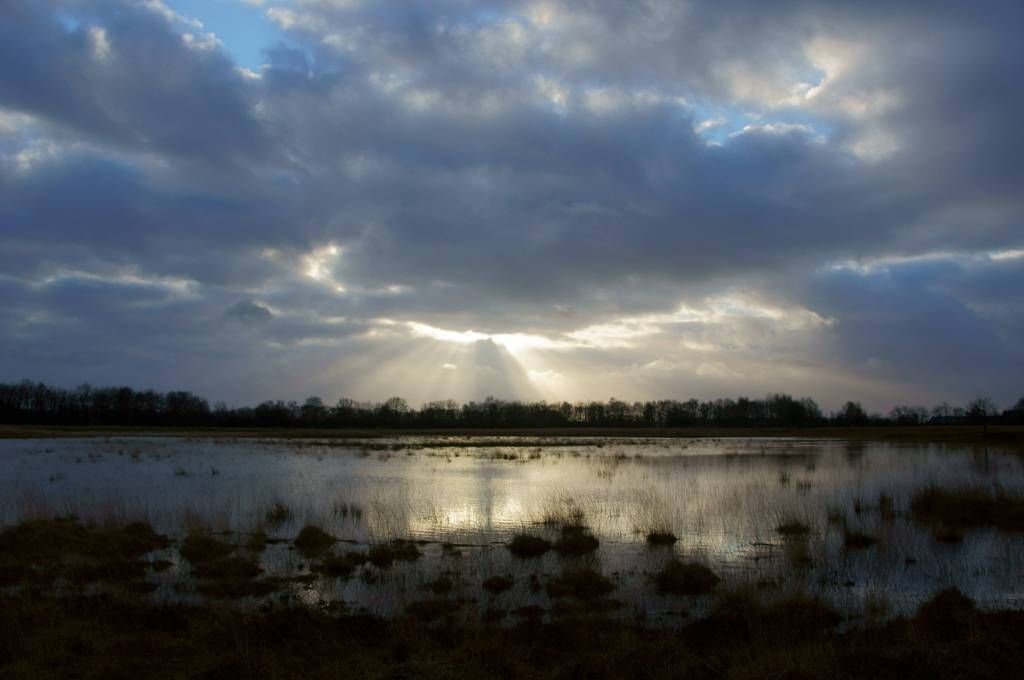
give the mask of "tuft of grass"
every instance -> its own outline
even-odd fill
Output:
[[[234,546],[211,536],[206,533],[192,531],[185,538],[179,551],[182,557],[194,564],[206,562],[226,557],[234,551]]]
[[[599,541],[585,527],[577,525],[569,525],[562,528],[559,538],[553,546],[555,550],[563,555],[577,556],[594,552],[599,546]]]
[[[667,562],[655,577],[655,584],[658,592],[662,594],[685,595],[699,595],[711,592],[720,581],[719,577],[707,567],[698,563],[684,563],[673,558]]]
[[[122,584],[129,588],[140,591],[145,589],[143,581],[148,564],[140,559],[147,553],[168,547],[171,543],[145,523],[134,523],[121,527],[86,527],[71,519],[49,519],[23,522],[0,532],[0,587],[28,583],[41,586],[48,586],[61,577],[75,586],[100,581]]]
[[[268,581],[257,581],[256,578],[264,571],[253,558],[234,555],[210,561],[202,562],[193,566],[193,572],[197,579],[197,591],[209,597],[221,599],[235,599],[253,596],[262,596],[274,591],[275,585]]]
[[[776,531],[781,535],[786,536],[802,536],[810,533],[810,528],[807,524],[795,519],[789,519],[781,523],[776,527]]]
[[[548,582],[546,588],[548,595],[553,598],[569,597],[581,600],[592,600],[605,596],[615,589],[614,583],[600,573],[588,568],[566,570]]]
[[[321,554],[337,542],[335,538],[328,534],[318,527],[311,525],[306,525],[300,531],[293,543],[296,548],[304,556],[308,558],[314,557]]]
[[[365,553],[350,552],[342,555],[329,555],[311,566],[311,570],[329,577],[336,578],[348,578],[356,568],[370,561],[369,555]]]
[[[290,520],[292,516],[292,511],[288,506],[281,502],[276,502],[269,508],[265,514],[266,523],[272,526],[278,526]]]
[[[918,608],[915,622],[926,635],[941,642],[950,642],[967,637],[971,629],[975,627],[980,617],[974,601],[955,588],[949,588],[938,592]]]
[[[527,534],[518,534],[512,539],[508,545],[508,549],[515,557],[522,558],[533,558],[542,556],[552,548],[551,542],[541,537]]]
[[[646,539],[647,543],[652,546],[667,546],[675,544],[678,539],[675,534],[669,531],[652,531],[647,534]]]
[[[368,556],[370,563],[379,568],[388,568],[396,561],[415,561],[423,555],[413,541],[395,540],[389,543],[374,545],[370,550]]]
[[[979,487],[949,488],[929,486],[916,493],[911,500],[911,515],[919,521],[957,529],[981,527],[991,527],[1006,531],[1024,531],[1024,496],[1010,494],[1004,491]]]

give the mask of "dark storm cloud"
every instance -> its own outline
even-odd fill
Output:
[[[208,163],[226,163],[255,158],[268,151],[264,131],[249,112],[251,105],[242,77],[222,51],[188,47],[166,18],[135,3],[109,2],[41,2],[37,0],[7,0],[3,6],[4,20],[0,25],[0,63],[4,63],[0,87],[0,99],[4,106],[39,115],[74,132],[121,147],[196,157]]]
[[[627,379],[653,386],[652,369],[710,386],[785,388],[792,375],[764,378],[773,361],[814,362],[830,397],[860,375],[886,382],[871,398],[929,387],[952,397],[986,388],[1005,397],[1017,388],[1001,367],[1020,363],[1019,259],[991,260],[971,253],[1017,249],[1024,243],[1021,142],[1024,11],[1018,3],[604,2],[267,2],[266,11],[289,35],[289,44],[270,48],[261,73],[244,73],[200,26],[175,17],[161,2],[10,1],[0,11],[0,281],[9,289],[0,375],[34,366],[59,382],[76,381],[84,366],[102,366],[133,382],[147,382],[145,365],[185,367],[180,375],[226,375],[244,359],[268,367],[250,380],[269,387],[293,364],[290,390],[314,385],[314,360],[335,361],[404,340],[379,336],[383,322],[423,321],[442,328],[541,335],[562,343],[573,330],[689,307],[705,309],[727,291],[760,291],[760,304],[786,310],[762,319],[710,312],[694,327],[664,322],[614,358],[592,346],[559,355],[564,365],[613,363]],[[938,252],[956,256],[872,272],[832,264]],[[683,342],[721,350],[714,359],[680,355]],[[961,359],[954,376],[936,381],[935,365]],[[808,310],[833,324],[791,325]],[[253,390],[231,385],[211,393],[236,398]],[[802,355],[787,355],[779,336]]]

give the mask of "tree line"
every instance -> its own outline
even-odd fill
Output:
[[[962,407],[943,403],[931,408],[900,405],[886,415],[868,413],[858,402],[850,401],[838,410],[825,414],[814,400],[772,393],[763,398],[664,400],[630,402],[615,400],[568,403],[508,401],[492,398],[460,404],[451,400],[428,402],[417,410],[397,396],[381,402],[359,402],[344,398],[330,406],[314,395],[303,401],[266,401],[254,407],[230,408],[222,402],[212,405],[204,398],[187,391],[160,392],[122,387],[93,387],[88,384],[69,390],[27,380],[11,384],[0,383],[0,423],[34,425],[260,428],[407,428],[412,429],[570,427],[773,427],[954,424],[991,423],[1024,424],[1024,397],[1006,411],[1000,411],[992,400],[981,396]]]

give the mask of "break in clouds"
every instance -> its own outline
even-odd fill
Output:
[[[259,65],[240,63],[233,44],[171,0],[4,0],[0,13],[0,379],[188,389],[239,405],[276,397],[474,399],[486,396],[538,399],[709,397],[782,391],[812,396],[830,408],[849,398],[883,410],[896,403],[962,402],[983,393],[1005,405],[1019,398],[1024,374],[1024,42],[1024,8],[1017,0],[977,2],[519,1],[221,0],[273,33]]]

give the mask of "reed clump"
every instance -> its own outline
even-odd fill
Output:
[[[809,525],[797,519],[787,519],[780,523],[776,528],[777,533],[783,536],[803,536],[809,534],[811,530]]]
[[[712,570],[705,566],[694,562],[682,562],[676,559],[672,559],[667,562],[655,576],[655,583],[657,591],[662,594],[685,595],[700,595],[710,593],[721,580]]]
[[[1024,496],[1000,490],[980,487],[946,488],[935,486],[928,486],[915,494],[911,501],[911,514],[917,521],[962,529],[971,528],[990,527],[1006,531],[1024,531]]]
[[[308,558],[312,558],[321,554],[337,542],[335,538],[320,528],[312,525],[306,525],[300,531],[293,542],[296,549],[301,553]]]
[[[179,550],[182,557],[194,564],[212,561],[226,557],[236,549],[233,545],[216,538],[205,532],[191,531],[184,540]]]
[[[51,586],[59,577],[76,586],[99,581],[125,585],[134,590],[147,590],[143,583],[149,563],[141,559],[148,553],[169,547],[171,541],[158,534],[147,524],[139,522],[119,527],[86,526],[71,518],[26,521],[0,532],[0,586],[31,584],[42,587]]]
[[[370,561],[368,553],[349,552],[338,555],[328,555],[310,566],[312,571],[332,578],[348,578],[356,569]]]
[[[562,527],[559,538],[554,544],[554,549],[562,555],[577,556],[594,552],[600,545],[599,541],[586,527],[578,525],[568,525]]]
[[[368,556],[370,563],[379,568],[388,568],[396,561],[405,562],[415,561],[420,558],[422,554],[415,542],[404,540],[395,540],[388,543],[374,545],[369,551]]]
[[[649,531],[646,536],[646,542],[652,546],[667,546],[674,545],[678,540],[675,534],[670,531],[665,530]]]
[[[515,557],[524,558],[533,558],[541,556],[552,549],[552,543],[546,539],[541,537],[529,534],[519,534],[514,536],[508,545],[508,549]]]

